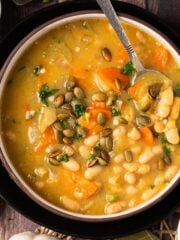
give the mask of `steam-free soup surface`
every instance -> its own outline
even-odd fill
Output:
[[[84,214],[108,214],[117,213],[136,206],[149,200],[169,184],[179,170],[180,162],[180,151],[179,138],[180,120],[179,116],[180,106],[180,65],[173,58],[168,50],[157,40],[131,25],[122,23],[133,46],[145,67],[160,70],[169,77],[158,78],[152,74],[144,75],[131,87],[130,83],[131,77],[135,74],[135,70],[125,50],[107,21],[100,19],[90,19],[70,23],[53,30],[34,43],[19,60],[9,78],[4,92],[1,115],[4,143],[11,160],[18,172],[34,191],[53,204],[67,210]]]

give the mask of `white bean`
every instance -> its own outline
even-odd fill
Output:
[[[97,135],[93,135],[91,136],[90,136],[85,139],[84,140],[84,144],[90,147],[94,147],[98,140],[99,140],[99,136]]]
[[[125,181],[130,184],[135,184],[137,180],[136,175],[133,173],[127,172],[126,174],[125,172],[124,179]]]
[[[78,212],[80,211],[80,207],[79,203],[72,199],[66,196],[61,196],[60,199],[60,201],[65,208],[69,210],[74,212]]]
[[[150,148],[146,148],[142,154],[141,154],[139,158],[139,162],[142,164],[149,162],[151,159],[152,161],[152,159],[155,155]]]
[[[162,104],[164,103],[160,101],[158,105],[157,114],[158,116],[162,118],[166,118],[168,115],[170,111],[170,106]]]
[[[110,214],[117,213],[121,211],[125,208],[127,207],[127,203],[124,201],[117,201],[119,202],[109,203],[106,205],[104,210],[105,214]]]
[[[168,181],[172,180],[172,179],[176,174],[178,170],[178,167],[175,165],[171,165],[173,166],[169,166],[165,173],[165,179]]]
[[[123,169],[124,167],[127,171],[132,172],[136,172],[138,170],[139,164],[137,163],[123,163]]]
[[[84,158],[88,158],[90,154],[91,148],[85,145],[81,145],[79,148],[79,152],[82,157]]]
[[[151,198],[157,193],[158,189],[156,187],[152,189],[150,188],[146,190],[142,193],[142,196],[143,200],[147,200]]]
[[[157,146],[153,146],[152,151],[155,155],[162,156],[163,152],[163,148],[162,145],[155,145]]]
[[[132,139],[133,140],[139,140],[141,138],[141,134],[140,133],[137,129],[138,128],[133,127],[128,133],[128,137]]]
[[[179,136],[178,129],[176,128],[172,128],[174,129],[171,129],[165,132],[166,137],[169,143],[174,144],[178,144],[180,139]]]
[[[143,175],[149,173],[150,169],[151,169],[150,165],[146,164],[141,164],[143,165],[140,165],[137,171],[138,174],[142,174]]]
[[[119,181],[120,177],[116,175],[117,176],[113,176],[109,177],[108,182],[112,185],[117,185]]]
[[[43,177],[47,174],[47,170],[45,168],[41,167],[37,168],[35,168],[34,173],[39,177]]]
[[[121,125],[122,126],[118,126],[120,127],[114,129],[113,132],[113,136],[115,139],[119,139],[121,137],[119,136],[125,135],[127,130],[126,127]]]
[[[80,165],[79,164],[75,159],[71,157],[68,162],[61,162],[62,166],[67,169],[74,172],[78,171],[80,169]]]
[[[170,119],[176,120],[179,116],[180,112],[180,98],[179,97],[175,97],[171,112],[169,118]]]
[[[123,162],[125,159],[125,157],[123,153],[121,153],[117,155],[113,158],[114,162],[119,163]]]
[[[131,185],[127,187],[126,190],[127,194],[132,195],[137,193],[138,192],[137,188]]]
[[[84,173],[85,178],[86,178],[90,180],[94,179],[96,177],[102,172],[103,168],[101,166],[97,165],[90,168],[87,168]]]
[[[154,128],[157,133],[162,133],[165,127],[164,123],[162,121],[158,121],[154,124]]]
[[[116,174],[119,174],[123,172],[123,171],[122,167],[118,166],[114,166],[113,168],[113,172]]]

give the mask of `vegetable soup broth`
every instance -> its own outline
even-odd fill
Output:
[[[144,94],[150,97],[151,105],[141,109],[135,107],[136,98],[133,94],[134,86],[130,87],[129,80],[134,73],[134,69],[123,46],[106,20],[89,20],[83,21],[76,21],[53,30],[35,42],[19,60],[9,79],[4,94],[2,110],[2,120],[5,146],[14,165],[20,174],[29,185],[44,198],[56,205],[71,211],[87,214],[109,214],[119,212],[137,205],[148,200],[165,187],[177,173],[180,165],[179,157],[180,153],[179,138],[179,101],[180,67],[165,48],[155,39],[131,25],[122,23],[130,40],[138,55],[146,67],[160,70],[174,81],[165,85],[155,83],[152,87],[147,75],[148,88]],[[172,102],[167,107],[169,112],[163,116],[157,111],[164,91],[168,92],[172,95],[173,87],[175,91]],[[168,133],[169,127],[172,132]]]

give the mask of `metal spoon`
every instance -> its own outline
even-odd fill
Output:
[[[99,5],[111,24],[128,53],[131,61],[136,71],[136,73],[131,80],[131,84],[135,84],[134,83],[137,79],[138,78],[143,76],[149,73],[154,77],[159,78],[163,78],[164,76],[167,80],[167,78],[165,75],[158,71],[151,69],[145,69],[137,55],[134,50],[123,28],[115,11],[112,5],[110,0],[96,0]]]

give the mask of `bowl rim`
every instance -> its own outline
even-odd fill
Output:
[[[87,215],[75,213],[56,206],[43,198],[27,184],[25,180],[21,177],[8,156],[4,147],[1,133],[0,140],[0,154],[3,164],[13,180],[32,200],[41,205],[46,209],[58,215],[75,220],[91,222],[109,221],[118,220],[137,214],[152,206],[164,198],[175,188],[178,183],[179,177],[180,177],[178,173],[167,187],[166,187],[152,198],[144,203],[140,204],[133,208],[124,211],[119,213],[108,215]],[[86,19],[93,18],[104,18],[104,14],[97,10],[82,10],[84,11],[79,11],[62,15],[58,17],[52,19],[39,26],[25,36],[13,50],[5,62],[2,68],[0,75],[0,79],[5,81],[1,81],[0,86],[0,97],[3,97],[3,90],[4,90],[6,81],[4,80],[10,65],[14,58],[18,58],[16,60],[31,46],[34,41],[46,34],[53,29],[66,23],[86,18]],[[156,35],[160,37],[162,42],[166,43],[171,49],[171,53],[175,56],[176,54],[180,58],[178,54],[179,50],[175,44],[164,34],[158,30],[150,24],[136,17],[132,16],[128,14],[118,14],[122,20],[129,21],[136,26],[139,24],[145,27],[148,31],[152,31]],[[12,70],[14,66],[12,63],[11,70]],[[46,29],[45,33],[42,31]],[[40,35],[37,38],[38,33]]]

